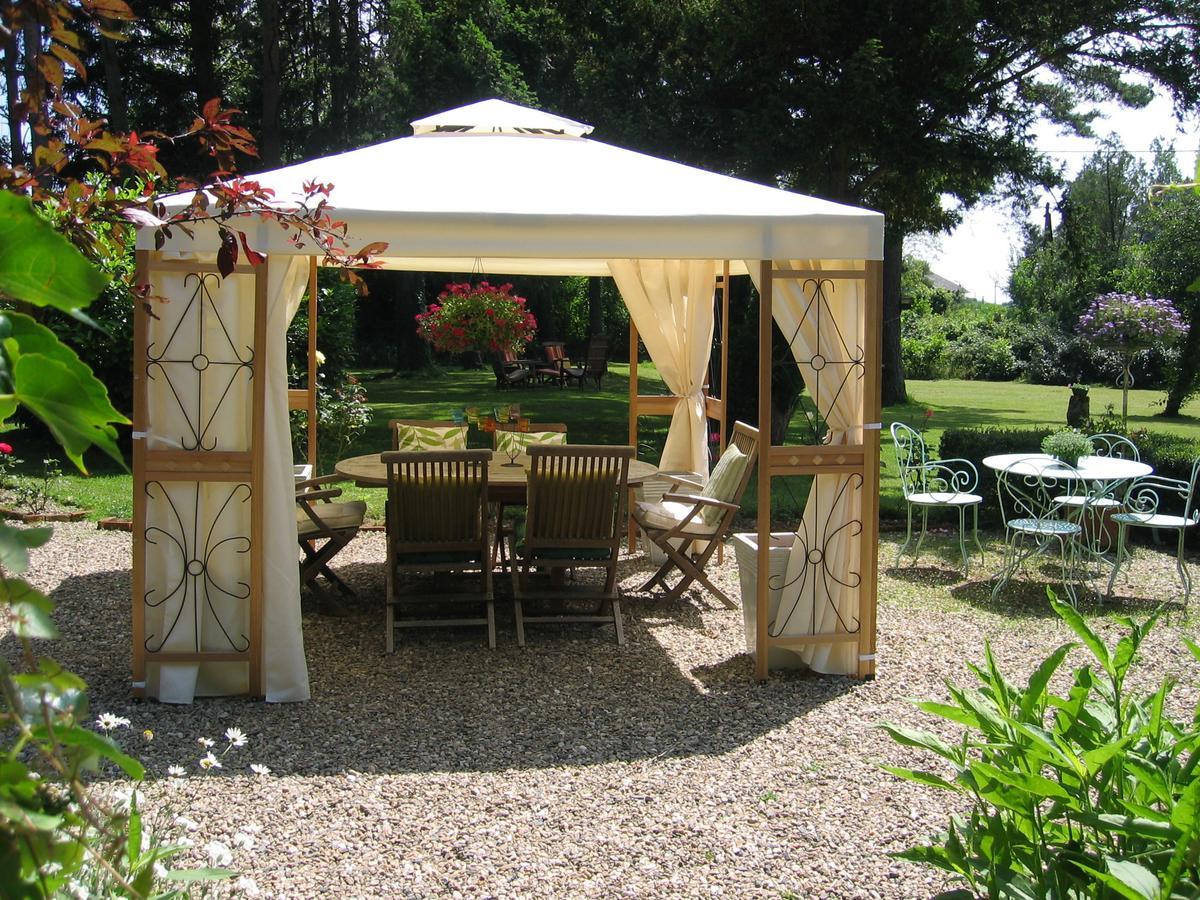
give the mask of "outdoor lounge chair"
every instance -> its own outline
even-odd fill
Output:
[[[1186,481],[1152,474],[1134,480],[1126,491],[1123,511],[1111,515],[1118,528],[1117,551],[1113,569],[1106,590],[1106,596],[1111,596],[1114,583],[1125,557],[1126,532],[1129,527],[1151,528],[1177,531],[1176,569],[1184,591],[1185,608],[1190,598],[1191,580],[1184,558],[1184,544],[1188,529],[1200,525],[1200,505],[1196,496],[1200,480],[1200,457],[1193,462],[1190,479]],[[1165,500],[1182,502],[1182,515],[1177,515],[1159,511]]]
[[[545,360],[544,364],[538,366],[535,370],[535,376],[543,383],[550,381],[557,382],[561,388],[565,384],[566,376],[564,371],[567,360],[565,350],[565,344],[561,342],[543,342],[543,349]]]
[[[529,447],[531,466],[528,478],[527,515],[523,526],[512,537],[512,575],[518,644],[524,647],[526,623],[613,623],[618,645],[624,642],[619,596],[616,587],[616,570],[626,511],[629,464],[634,455],[634,447],[536,444]],[[570,599],[600,604],[593,612],[526,615],[525,601],[562,601]],[[573,586],[569,590],[561,583],[565,569],[603,568],[606,576],[602,587]]]
[[[392,449],[410,452],[444,450],[466,450],[466,426],[450,421],[400,420],[389,420],[389,428],[392,439]]]
[[[662,584],[667,599],[675,599],[696,580],[731,609],[737,605],[710,581],[703,571],[714,552],[727,538],[755,464],[758,446],[758,430],[738,421],[734,426],[732,438],[704,487],[679,476],[664,475],[677,486],[655,503],[639,502],[635,504],[634,519],[647,535],[666,555],[667,559],[640,589],[646,592]],[[673,587],[667,587],[666,577],[676,568],[682,575]]]
[[[380,459],[387,466],[386,652],[394,652],[394,630],[401,628],[464,625],[486,625],[488,646],[495,648],[495,626],[487,516],[488,464],[493,452],[486,450],[462,450],[458,451],[384,452]],[[413,600],[441,605],[459,602],[482,603],[484,615],[464,617],[401,617],[402,606]],[[431,574],[435,580],[431,590],[400,592],[399,582],[404,574]],[[477,590],[455,592],[446,589],[438,573],[456,573],[478,584]]]
[[[970,555],[967,547],[965,525],[966,510],[970,508],[972,516],[972,537],[982,559],[984,553],[978,534],[978,511],[983,499],[978,492],[979,474],[973,463],[965,459],[930,459],[922,434],[902,422],[894,422],[891,428],[896,461],[907,513],[906,539],[898,550],[895,562],[896,566],[912,543],[913,536],[912,523],[914,506],[920,510],[920,533],[911,557],[915,564],[927,533],[928,512],[932,508],[954,509],[958,519],[958,541],[964,579],[968,576]]]
[[[498,355],[493,355],[491,362],[497,388],[502,389],[515,386],[527,386],[529,382],[529,371],[519,365],[513,366],[509,365],[505,359]]]
[[[330,475],[296,482],[296,516],[298,541],[304,557],[300,564],[300,580],[302,588],[306,586],[316,587],[315,579],[321,573],[344,594],[353,595],[353,590],[329,568],[329,562],[356,536],[364,521],[367,504],[362,500],[331,502],[342,495],[342,489],[322,487],[340,479],[338,475]]]
[[[574,366],[568,365],[563,368],[564,378],[575,381],[581,388],[585,380],[594,380],[598,391],[601,386],[601,379],[607,372],[608,350],[608,338],[604,335],[592,335],[589,340],[585,357],[581,364]]]

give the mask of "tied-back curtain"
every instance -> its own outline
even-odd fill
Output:
[[[839,260],[805,261],[777,261],[776,266],[813,272],[810,277],[773,280],[773,318],[790,346],[807,388],[827,426],[825,444],[862,444],[864,333],[864,283],[860,280],[822,280],[821,270],[861,269],[863,264]],[[777,616],[771,624],[772,636],[857,631],[859,624],[860,592],[860,537],[862,529],[862,478],[858,475],[822,474],[815,476],[789,559]],[[829,674],[855,674],[858,670],[856,644],[815,645],[797,651],[812,669]],[[746,261],[756,287],[761,289],[758,262]]]
[[[267,701],[300,701],[310,697],[300,616],[292,452],[287,408],[286,329],[303,296],[309,260],[303,257],[273,257],[268,270],[267,360],[253,360],[255,276],[151,271],[155,316],[148,320],[147,450],[246,451],[253,435],[264,453],[264,562],[263,635],[265,691]],[[146,651],[244,650],[249,642],[250,526],[250,485],[231,482],[191,482],[181,479],[146,483],[146,596],[133,599],[146,604]],[[248,667],[241,663],[171,664],[148,665],[146,692],[164,702],[189,703],[197,696],[245,693],[248,686]],[[266,409],[263,423],[253,423],[252,378],[266,378]],[[199,262],[213,262],[212,254],[181,257]]]
[[[644,260],[622,259],[607,263],[641,338],[669,390],[680,398],[674,411],[659,468],[668,471],[708,472],[707,427],[703,390],[714,330],[713,302],[716,279],[716,262],[711,260]]]

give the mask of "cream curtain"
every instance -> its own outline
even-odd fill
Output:
[[[659,467],[666,471],[708,472],[707,431],[703,389],[714,329],[713,301],[716,276],[716,262],[712,260],[692,260],[620,259],[608,261],[608,265],[640,336],[668,388],[680,398],[673,415]]]
[[[149,324],[148,449],[249,450],[251,433],[262,445],[266,458],[264,508],[264,672],[267,701],[300,701],[310,697],[301,628],[290,433],[286,405],[285,330],[300,303],[308,269],[307,257],[274,257],[269,262],[267,360],[253,360],[254,275],[233,275],[226,278],[156,272],[151,277],[152,294],[161,299]],[[180,481],[147,483],[146,597],[133,600],[146,603],[146,650],[242,650],[248,645],[250,493],[248,484]],[[151,664],[147,672],[147,694],[165,702],[188,703],[196,696],[242,693],[248,688],[248,667],[243,663]],[[251,375],[267,378],[265,421],[252,423]],[[212,256],[183,258],[211,261]]]
[[[865,285],[859,280],[821,280],[820,271],[862,269],[863,263],[840,260],[802,261],[777,261],[779,267],[813,271],[811,278],[774,280],[772,315],[789,344],[806,386],[828,428],[827,444],[862,444]],[[771,635],[845,632],[858,629],[861,574],[859,568],[862,521],[862,482],[857,475],[816,475],[792,548],[777,615],[771,625]],[[812,669],[827,674],[855,674],[858,670],[856,644],[817,645],[797,651]],[[760,288],[758,263],[746,261],[756,286]]]

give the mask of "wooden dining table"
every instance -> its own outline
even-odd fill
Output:
[[[510,465],[506,455],[495,454],[489,464],[488,473],[488,499],[511,505],[522,505],[526,502],[527,482],[530,463],[529,457],[523,454],[516,457],[514,465]],[[336,463],[334,468],[336,473],[362,487],[387,487],[387,469],[378,452],[347,458]],[[639,486],[658,473],[658,468],[653,464],[635,459],[630,461],[628,483],[631,488]]]

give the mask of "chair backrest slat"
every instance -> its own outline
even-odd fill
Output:
[[[534,445],[529,448],[531,466],[528,482],[528,511],[526,527],[526,543],[531,550],[548,546],[587,549],[609,548],[615,553],[620,540],[627,494],[629,461],[635,456],[633,447],[577,445]]]
[[[388,488],[387,510],[389,540],[398,552],[438,549],[453,550],[474,549],[486,543],[487,521],[488,464],[493,452],[486,450],[418,452],[392,451],[381,454],[381,461],[387,466]]]

